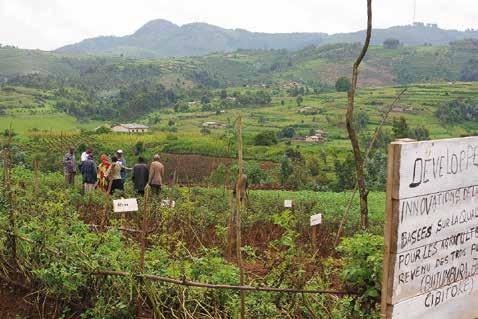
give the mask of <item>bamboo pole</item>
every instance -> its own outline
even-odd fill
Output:
[[[244,287],[244,271],[242,263],[242,257],[241,248],[242,244],[241,239],[241,193],[240,184],[239,182],[242,177],[244,169],[243,168],[243,150],[242,127],[242,119],[241,115],[238,116],[236,125],[237,129],[238,153],[238,175],[236,185],[236,248],[237,262],[240,272],[240,285]],[[245,297],[244,290],[240,290],[240,318],[243,319],[245,318]]]

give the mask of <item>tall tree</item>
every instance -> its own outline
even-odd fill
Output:
[[[367,25],[366,38],[361,51],[359,55],[354,63],[352,73],[351,87],[348,93],[348,106],[346,116],[346,128],[352,145],[354,156],[356,169],[357,181],[360,199],[361,225],[362,230],[368,228],[368,204],[367,200],[368,196],[368,192],[366,188],[364,170],[364,161],[361,152],[357,134],[353,126],[353,122],[355,95],[357,87],[359,68],[360,65],[367,52],[370,43],[372,28],[372,0],[367,0]]]

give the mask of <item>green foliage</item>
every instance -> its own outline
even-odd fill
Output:
[[[420,141],[427,140],[431,139],[430,138],[430,133],[428,129],[424,126],[422,125],[420,125],[411,130],[410,134],[410,138]]]
[[[335,83],[335,88],[337,92],[345,92],[349,91],[351,87],[351,83],[349,78],[344,76],[338,78]]]
[[[248,183],[251,184],[262,184],[267,182],[268,180],[268,176],[267,172],[262,169],[261,168],[259,164],[255,162],[247,162],[245,170],[246,174],[248,178]]]
[[[383,43],[383,47],[386,49],[397,49],[400,45],[400,41],[398,39],[392,38],[387,38]]]
[[[255,136],[254,140],[254,144],[258,146],[268,146],[272,145],[277,144],[277,140],[276,135],[273,131],[263,131]]]
[[[362,110],[360,111],[355,113],[354,115],[354,119],[353,124],[355,128],[359,131],[366,129],[369,121],[369,117],[368,113]]]
[[[468,99],[457,99],[448,103],[444,103],[440,105],[435,113],[436,117],[444,124],[454,124],[461,123],[465,121],[478,121],[478,102],[474,100]]]
[[[372,153],[365,165],[366,183],[368,189],[371,190],[385,191],[386,178],[387,168],[387,155],[386,151],[382,149],[378,149]]]
[[[307,166],[312,177],[313,176],[318,176],[320,172],[320,168],[318,159],[314,157],[313,157],[307,160]]]
[[[408,125],[406,119],[402,116],[398,119],[394,117],[393,119],[392,128],[392,130],[393,134],[395,138],[395,139],[404,138],[408,138],[410,133]]]
[[[293,138],[296,134],[296,132],[294,128],[292,127],[285,127],[278,133],[278,137],[281,138]]]
[[[101,126],[99,127],[94,131],[98,134],[107,134],[112,132],[111,128],[106,126]]]
[[[343,239],[337,250],[341,254],[343,265],[342,278],[348,288],[358,293],[359,297],[354,309],[357,315],[363,318],[371,318],[378,315],[378,307],[380,300],[382,270],[383,266],[383,255],[384,245],[382,236],[367,234],[357,234],[355,236]]]
[[[467,61],[464,65],[460,73],[460,80],[465,81],[478,81],[478,59],[476,58],[472,58]]]
[[[335,163],[335,174],[337,178],[335,188],[336,191],[340,191],[354,189],[356,182],[355,161],[352,154],[350,152],[344,161],[336,160]]]
[[[284,156],[281,160],[280,164],[281,184],[284,185],[285,185],[289,177],[290,176],[291,176],[293,172],[293,168],[292,161],[286,156]]]

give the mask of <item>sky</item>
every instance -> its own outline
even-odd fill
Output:
[[[204,22],[226,28],[238,28],[260,32],[324,32],[329,33],[350,32],[364,29],[366,24],[366,0],[133,0],[0,0],[0,44],[14,45],[22,48],[50,50],[88,38],[104,35],[122,36],[132,33],[148,21],[161,18],[180,25],[193,22]],[[373,0],[373,26],[379,28],[412,23],[414,14],[414,1],[416,1],[415,21],[438,24],[441,28],[463,30],[469,28],[478,29],[478,0]]]

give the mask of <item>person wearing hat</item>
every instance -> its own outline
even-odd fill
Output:
[[[89,153],[91,154],[88,154],[87,158],[82,164],[80,170],[83,178],[84,192],[87,193],[93,191],[97,182],[97,168],[96,164],[93,159],[93,154]]]
[[[121,169],[120,172],[121,178],[121,182],[124,189],[124,185],[127,178],[127,170],[131,170],[131,168],[128,168],[126,165],[126,161],[123,154],[123,150],[120,149],[116,151],[117,165],[120,165]]]

